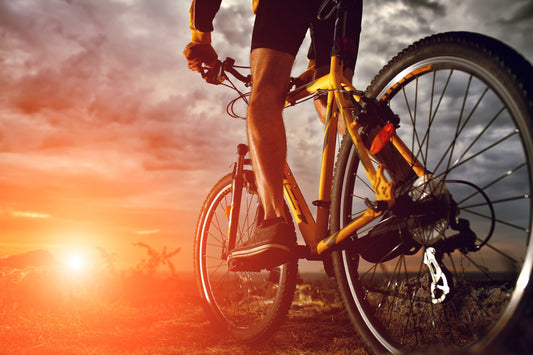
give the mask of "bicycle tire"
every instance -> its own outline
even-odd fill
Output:
[[[226,258],[223,254],[228,228],[228,213],[232,195],[232,177],[229,173],[217,182],[208,195],[203,205],[197,225],[194,246],[194,261],[195,275],[203,307],[210,321],[222,331],[228,331],[238,342],[251,344],[266,340],[284,320],[292,301],[297,277],[297,260],[294,256],[288,263],[269,271],[253,272],[229,272]],[[247,182],[244,187],[237,233],[237,246],[249,238],[262,218],[262,208],[256,191]],[[295,233],[293,243],[297,244]]]
[[[530,280],[533,262],[533,246],[531,242],[532,208],[531,200],[533,168],[533,70],[530,63],[508,46],[494,39],[478,34],[463,32],[453,32],[434,35],[418,41],[401,52],[382,69],[366,90],[367,97],[388,102],[392,110],[400,116],[399,136],[428,170],[428,179],[417,183],[426,196],[444,196],[442,188],[446,187],[456,204],[450,217],[443,217],[425,225],[417,220],[420,229],[404,227],[413,217],[376,221],[352,237],[342,249],[331,253],[335,274],[343,302],[354,327],[371,351],[378,353],[420,351],[436,348],[465,353],[492,353],[520,317],[527,304],[532,288]],[[346,136],[341,145],[335,169],[330,225],[333,232],[343,227],[365,208],[364,197],[375,198],[364,179],[359,160],[350,137]],[[430,246],[443,246],[438,241],[452,238],[449,221],[465,218],[476,235],[475,246],[480,250],[443,252],[442,271],[452,290],[444,302],[436,303],[432,300],[431,279],[423,260]],[[396,183],[396,195],[409,196],[416,187],[412,179]],[[370,252],[365,249],[372,243],[372,238],[361,244],[365,236],[374,238],[382,244]],[[453,203],[448,202],[443,209],[452,209]]]

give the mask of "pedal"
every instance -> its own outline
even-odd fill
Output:
[[[251,264],[246,265],[242,260],[236,259],[233,259],[229,260],[228,265],[229,271],[234,272],[260,272],[262,268],[255,265],[249,265]]]

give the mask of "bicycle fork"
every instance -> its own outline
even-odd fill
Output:
[[[231,204],[226,209],[225,214],[229,219],[227,239],[226,248],[223,252],[223,256],[225,259],[234,248],[235,248],[241,203],[242,193],[245,182],[244,165],[251,163],[244,158],[248,152],[248,147],[244,144],[239,144],[237,148],[238,158],[233,167],[232,178],[232,195]]]

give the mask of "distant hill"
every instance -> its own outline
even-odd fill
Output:
[[[35,250],[19,254],[11,255],[6,257],[0,258],[0,267],[20,268],[33,267],[53,266],[57,265],[57,261],[52,255],[49,251],[43,250]]]

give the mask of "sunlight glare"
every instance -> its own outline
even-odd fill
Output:
[[[75,273],[79,273],[84,271],[87,267],[87,260],[82,254],[73,252],[74,253],[69,254],[66,260],[66,266],[68,270]]]

